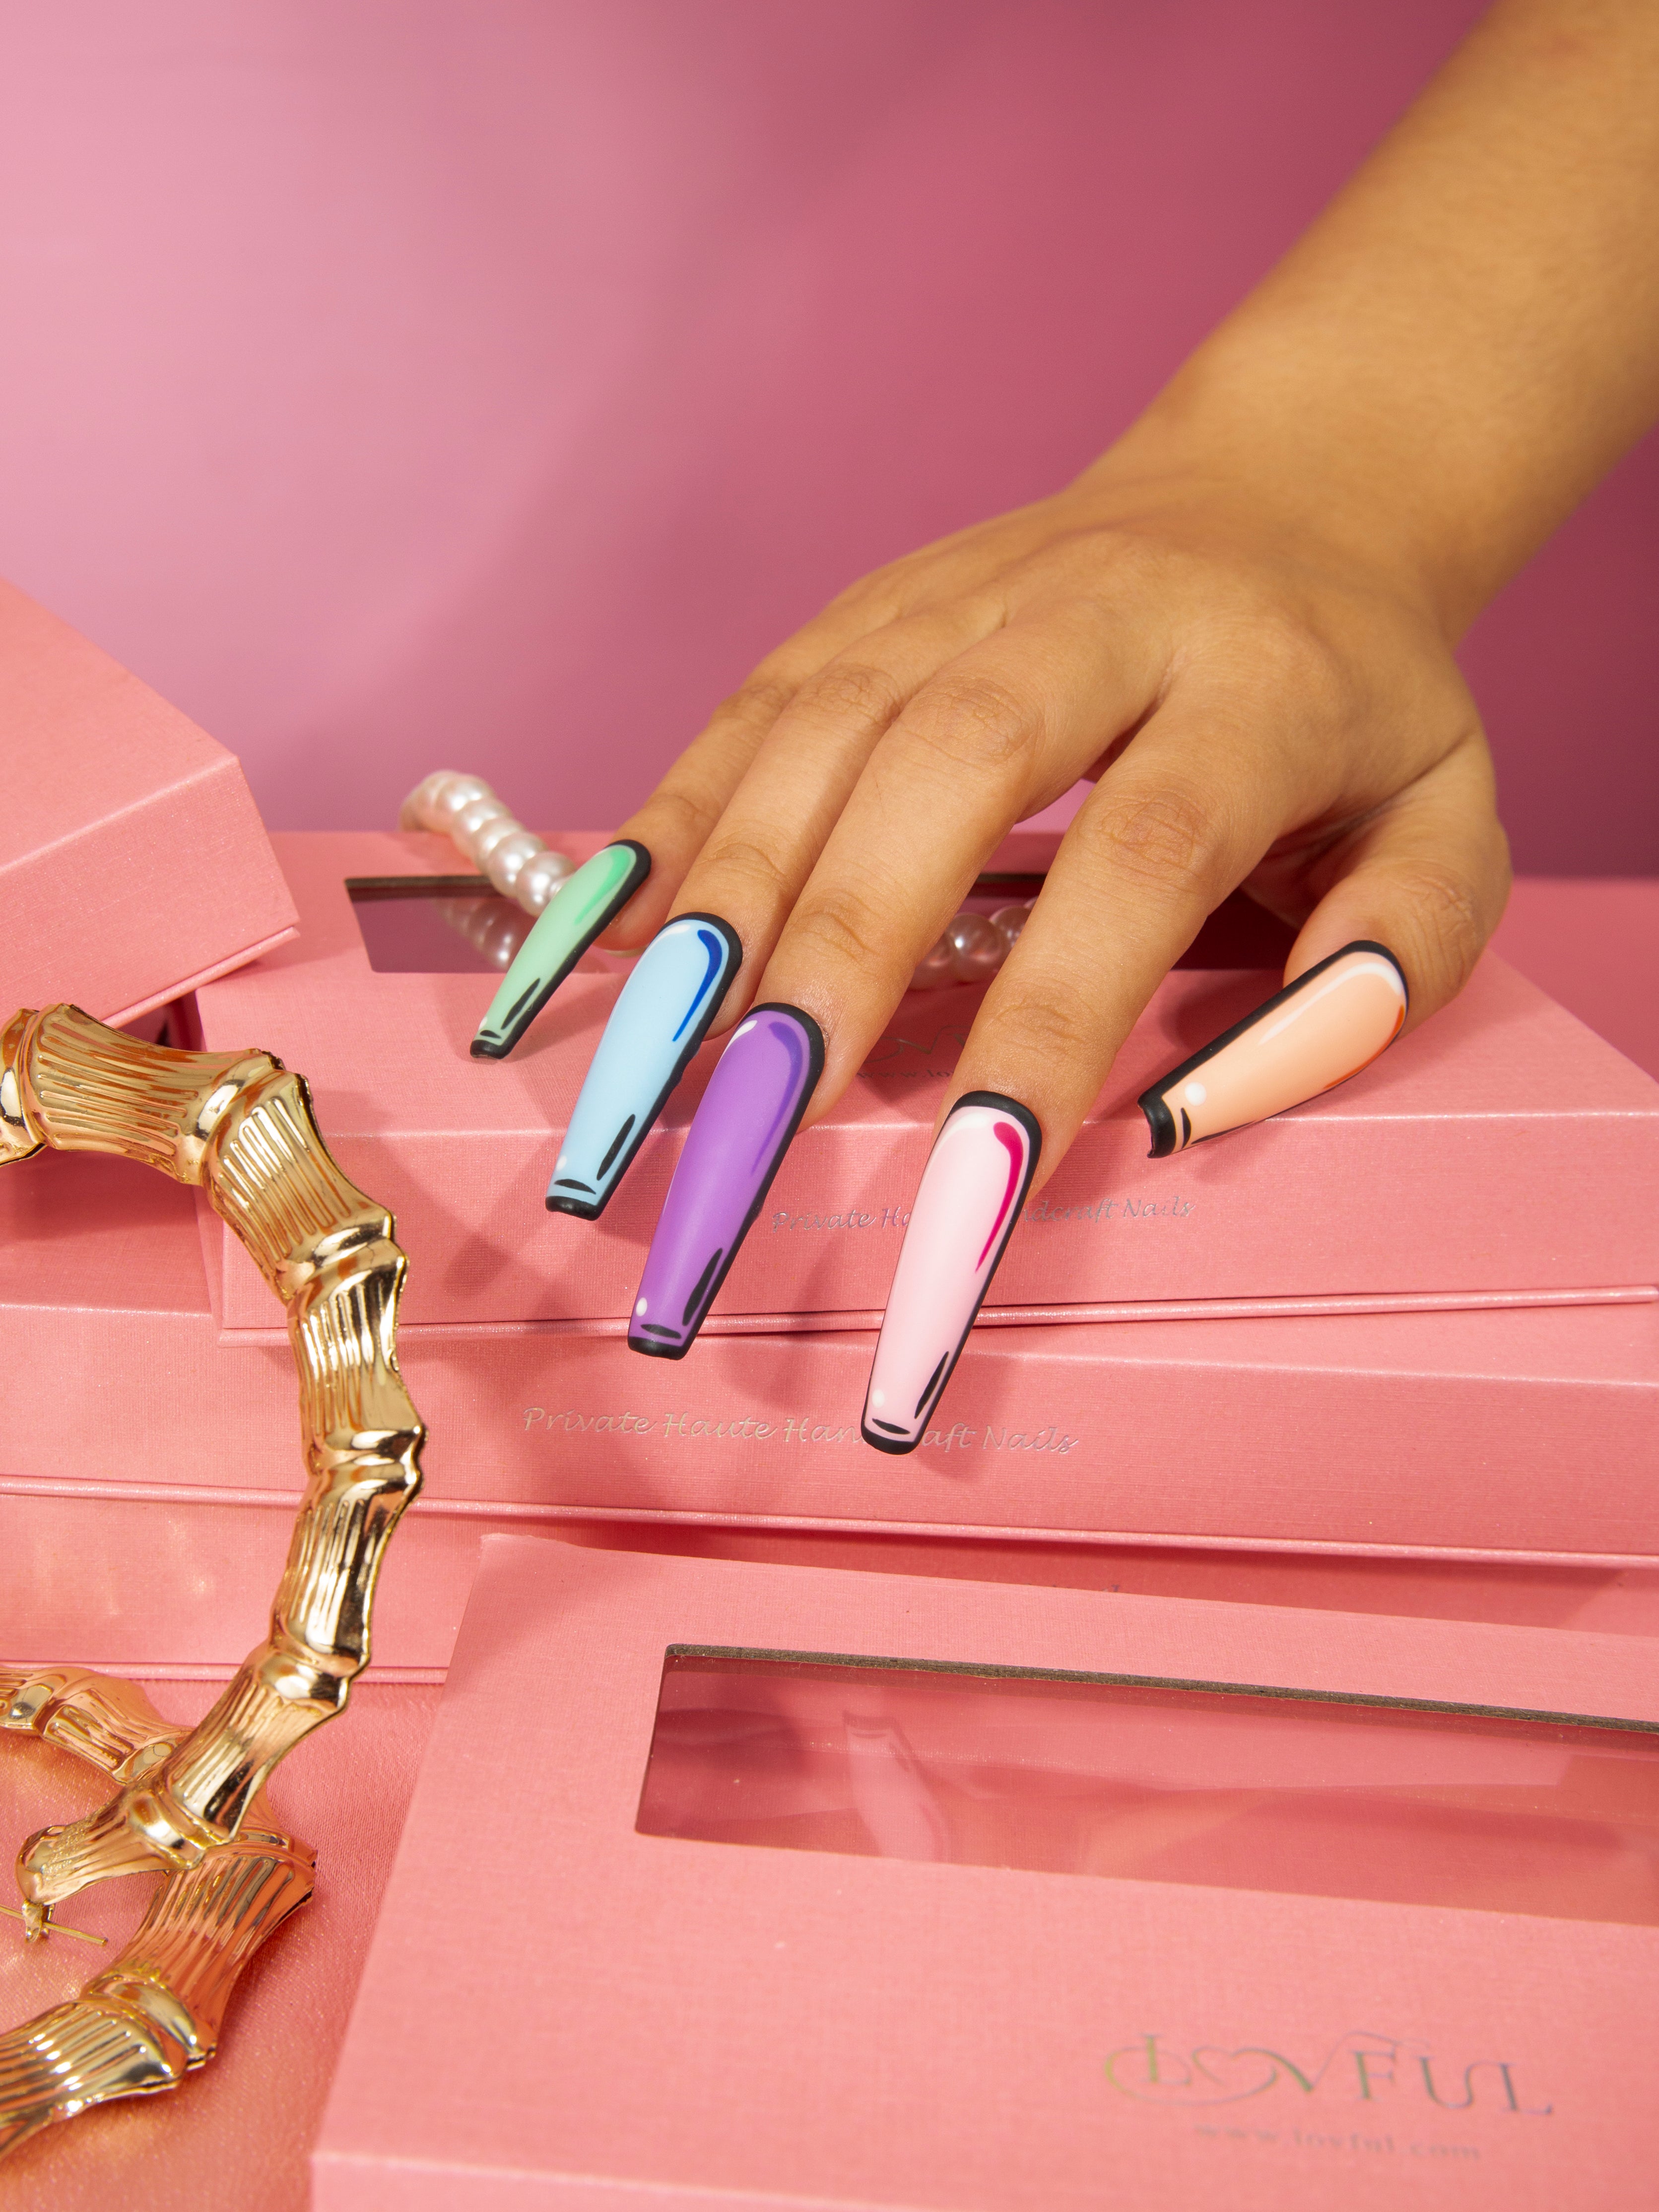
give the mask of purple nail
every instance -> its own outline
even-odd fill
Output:
[[[823,1034],[811,1017],[791,1005],[757,1006],[735,1030],[696,1111],[651,1244],[629,1330],[629,1347],[647,1355],[678,1359],[688,1350],[760,1207],[823,1071]]]

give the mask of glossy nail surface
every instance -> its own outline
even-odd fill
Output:
[[[757,1006],[736,1027],[692,1120],[650,1249],[629,1329],[629,1347],[652,1356],[678,1359],[689,1348],[763,1200],[823,1070],[824,1042],[816,1021],[796,1007],[770,1003]]]
[[[1165,1158],[1193,1143],[1285,1111],[1346,1080],[1376,1058],[1397,1035],[1409,1006],[1407,983],[1395,957],[1382,945],[1360,940],[1328,957],[1151,1087],[1139,1099],[1153,1138],[1150,1158]]]
[[[696,914],[678,917],[665,927],[644,951],[621,992],[583,1082],[546,1197],[547,1207],[590,1219],[599,1217],[705,1036],[742,959],[742,949],[735,930],[719,917]]]
[[[1041,1151],[1041,1129],[1029,1109],[1000,1094],[974,1091],[957,1101],[934,1144],[915,1202],[878,1339],[862,1422],[864,1441],[890,1454],[908,1453],[921,1442],[929,1417],[953,1370],[1019,1214]]]
[[[644,847],[632,841],[619,841],[604,848],[570,875],[539,917],[520,951],[471,1043],[471,1053],[476,1057],[502,1058],[510,1053],[552,994],[641,886],[650,872],[651,858]]]

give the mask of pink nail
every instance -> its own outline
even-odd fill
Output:
[[[950,1377],[1018,1216],[1040,1153],[1041,1129],[1030,1110],[999,1093],[971,1092],[957,1101],[934,1144],[915,1200],[881,1330],[862,1422],[864,1441],[885,1452],[908,1453],[921,1441],[931,1413]]]

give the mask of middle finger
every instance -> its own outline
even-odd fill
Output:
[[[714,1031],[731,1026],[747,1006],[790,913],[872,754],[916,693],[945,665],[1000,627],[1000,604],[988,599],[954,603],[900,618],[861,639],[804,684],[763,741],[673,902],[672,914],[705,913],[722,918],[735,932],[744,957]]]

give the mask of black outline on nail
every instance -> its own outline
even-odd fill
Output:
[[[751,1006],[743,1018],[746,1021],[775,1011],[801,1024],[807,1048],[808,1075],[798,1101],[775,1147],[771,1164],[758,1185],[750,1205],[704,1296],[696,1321],[678,1345],[648,1345],[636,1340],[632,1322],[627,1340],[630,1349],[650,1356],[679,1359],[691,1346],[770,1190],[771,1185],[799,1127],[799,1122],[821,1079],[825,1059],[825,1046],[822,1030],[814,1018],[802,1008],[787,1002],[769,1001]]]
[[[1385,957],[1399,975],[1408,1013],[1410,1002],[1409,985],[1401,962],[1389,948],[1376,940],[1354,940],[1342,946],[1267,999],[1237,1023],[1217,1036],[1188,1059],[1170,1071],[1139,1097],[1138,1103],[1147,1121],[1152,1141],[1147,1158],[1164,1158],[1188,1147],[1177,1143],[1175,1121],[1164,1095],[1176,1084],[1194,1073],[1218,1051],[1244,1034],[1259,1021],[1298,993],[1339,960],[1356,952],[1370,952]],[[1232,1133],[1235,1128],[1255,1126],[1248,1121],[1211,1133],[1211,1138]],[[1328,1088],[1340,1087],[1340,1082],[1352,1079],[1352,1074]]]
[[[872,1433],[872,1417],[869,1413],[868,1386],[860,1427],[864,1443],[890,1455],[906,1455],[916,1449],[925,1439],[927,1421],[950,1382],[1023,1211],[1042,1152],[1042,1131],[1033,1111],[1009,1096],[978,1091],[963,1094],[955,1102],[939,1132],[940,1139],[958,1110],[968,1106],[981,1106],[1008,1114],[1025,1129],[1030,1140],[1030,1153],[1023,1180],[1009,1210],[1008,1218],[981,1291],[953,1351],[949,1352],[922,1395],[915,1417],[918,1431],[913,1437],[881,1436]]]
[[[589,1221],[598,1219],[625,1177],[642,1143],[657,1124],[666,1103],[703,1042],[741,967],[744,955],[742,942],[734,927],[716,915],[696,912],[672,916],[663,929],[687,921],[713,928],[726,945],[730,957],[726,972],[713,992],[701,1021],[694,1023],[667,1080],[648,1112],[640,1115],[629,1142],[619,1156],[607,1180],[602,1166],[599,1196],[586,1200],[558,1199],[550,1188],[545,1200],[547,1209]]]
[[[598,848],[599,853],[615,848],[629,848],[635,856],[633,868],[587,933],[579,939],[567,958],[544,987],[534,987],[515,1002],[502,1029],[486,1035],[481,1025],[468,1048],[472,1058],[501,1060],[512,1053],[539,1012],[597,940],[613,922],[651,874],[653,863],[650,852],[641,844],[632,839],[614,839]]]

